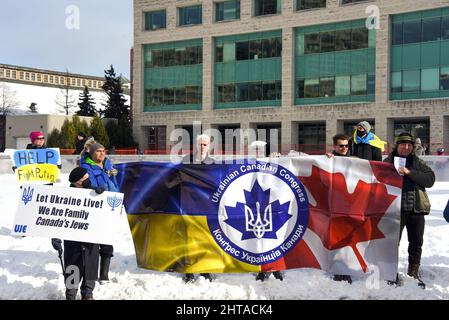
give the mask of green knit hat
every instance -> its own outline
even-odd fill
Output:
[[[409,143],[413,145],[415,144],[415,140],[413,136],[409,133],[408,132],[404,132],[400,134],[399,135],[396,140],[396,145],[407,143]]]

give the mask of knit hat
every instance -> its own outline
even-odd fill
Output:
[[[85,133],[80,131],[79,133],[78,131],[78,136],[80,136],[84,138],[86,138],[87,137]]]
[[[415,140],[415,144],[421,144],[421,139],[420,138],[416,138]]]
[[[367,133],[371,131],[371,125],[366,121],[362,121],[358,123],[357,126],[360,126],[364,128]]]
[[[97,142],[96,142],[91,145],[90,145],[89,149],[89,153],[92,155],[94,154],[96,150],[101,149],[99,148],[105,149],[105,147],[101,144]]]
[[[402,132],[397,138],[396,143],[397,145],[405,143],[409,143],[413,145],[415,144],[415,141],[413,137],[410,133],[406,132]]]
[[[31,141],[32,144],[38,137],[44,137],[44,134],[42,132],[38,131],[34,131],[30,133],[29,137]]]
[[[80,167],[76,167],[70,172],[69,177],[69,182],[74,183],[78,181],[82,178],[83,178],[87,171],[85,168]]]

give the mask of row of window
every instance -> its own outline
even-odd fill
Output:
[[[63,76],[58,76],[45,74],[34,72],[19,71],[15,70],[6,69],[0,68],[0,76],[8,79],[28,81],[34,82],[45,83],[49,84],[62,85],[66,84],[66,78],[68,84],[72,86],[77,86],[82,87],[87,86],[90,88],[98,89],[102,88],[104,82],[100,81],[83,79],[77,78],[67,78]]]
[[[298,99],[309,98],[322,98],[344,96],[354,96],[371,94],[375,94],[375,75],[359,74],[356,75],[335,76],[316,78],[302,79],[297,81],[297,91],[296,95]]]
[[[354,29],[349,29],[330,31],[300,35],[298,41],[300,41],[298,48],[299,48],[298,54],[309,54],[329,52],[335,51],[352,50],[368,48],[369,44],[368,34],[369,30],[366,28],[352,28]]]
[[[214,3],[215,11],[215,22],[226,21],[230,21],[240,19],[240,0],[228,0]],[[181,26],[195,25],[202,24],[202,5],[191,6],[178,8],[178,25]],[[253,16],[259,16],[277,14],[281,13],[281,0],[253,0],[254,9]],[[145,13],[145,30],[149,31],[167,28],[166,27],[166,10],[164,9]],[[326,6],[326,0],[296,0],[296,11],[327,7]],[[358,2],[367,0],[342,0],[340,3],[345,4]]]
[[[281,57],[282,53],[282,41],[281,37],[276,37],[274,38],[262,39],[246,41],[242,41],[233,43],[225,43],[216,47],[216,51],[215,62],[231,62],[237,60],[254,60],[266,58]]]
[[[247,101],[264,101],[281,100],[282,86],[280,81],[273,81],[271,82],[256,82],[246,83],[228,84],[217,86],[217,102],[222,103],[244,102]]]
[[[145,90],[145,106],[152,106],[173,105],[196,104],[202,104],[202,87],[198,86],[185,86],[187,87],[167,88],[157,88]]]
[[[449,40],[449,15],[444,17],[440,17],[420,20],[403,22],[397,23],[393,23],[392,28],[392,39],[393,45],[399,45],[404,44],[426,42],[430,41]]]
[[[391,79],[391,93],[408,92],[430,91],[449,90],[449,67],[442,67],[440,68],[430,68],[418,70],[405,70],[397,72],[392,72]]]
[[[145,65],[146,68],[164,67],[202,64],[203,53],[202,50],[202,46],[192,46],[190,47],[179,48],[161,49],[152,49],[149,53],[148,59],[146,60]]]

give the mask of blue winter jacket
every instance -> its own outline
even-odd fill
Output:
[[[88,171],[89,177],[92,183],[92,188],[102,187],[106,189],[106,191],[119,192],[118,185],[115,176],[109,176],[107,172],[113,168],[112,164],[108,158],[105,158],[102,168],[94,163],[89,154],[86,154],[81,158],[80,163],[80,167],[84,168]]]
[[[449,200],[445,208],[443,215],[446,221],[449,222]]]

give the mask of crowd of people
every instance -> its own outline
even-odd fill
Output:
[[[409,264],[407,274],[417,280],[419,286],[425,289],[425,285],[421,278],[420,266],[422,251],[425,220],[424,216],[430,214],[430,203],[425,189],[432,187],[435,181],[435,174],[419,156],[426,154],[419,138],[415,138],[409,132],[402,132],[397,138],[392,150],[384,161],[392,164],[395,157],[401,157],[406,159],[406,164],[404,168],[399,168],[398,172],[403,178],[400,226],[400,236],[406,228],[408,237],[408,258]],[[59,253],[64,252],[64,266],[74,265],[80,269],[81,295],[82,299],[89,300],[93,299],[93,293],[97,279],[102,285],[109,280],[108,273],[113,250],[112,245],[106,245],[73,241],[64,241],[63,245],[61,239],[52,239],[52,245]],[[72,170],[69,175],[70,187],[92,189],[99,194],[105,191],[119,192],[115,177],[117,173],[111,162],[106,156],[105,147],[91,137],[87,137],[84,133],[80,132],[77,137],[76,149],[74,153],[80,156],[79,165]],[[344,134],[336,134],[333,138],[333,151],[325,154],[328,158],[339,157],[355,157],[367,160],[381,161],[386,142],[383,141],[371,131],[371,126],[366,120],[358,123],[351,137]],[[182,162],[203,165],[214,163],[214,159],[209,154],[211,140],[209,136],[203,134],[197,137],[193,154],[183,157]],[[45,138],[42,132],[35,131],[30,133],[31,142],[26,148],[35,149],[45,148]],[[256,275],[256,280],[265,281],[273,274],[276,279],[283,281],[283,274],[279,271],[272,272],[261,272]],[[66,299],[71,300],[76,298],[78,288],[66,287]],[[348,275],[335,274],[332,278],[336,281],[345,281],[351,284],[353,279]],[[198,277],[193,274],[188,273],[183,276],[184,283],[194,283]],[[203,273],[199,275],[210,281],[216,280],[210,273]],[[400,286],[402,281],[398,274],[395,281],[390,281],[389,284]],[[65,280],[69,277],[68,273],[64,272]],[[449,204],[446,212],[449,220]],[[274,157],[282,156],[277,153]]]

